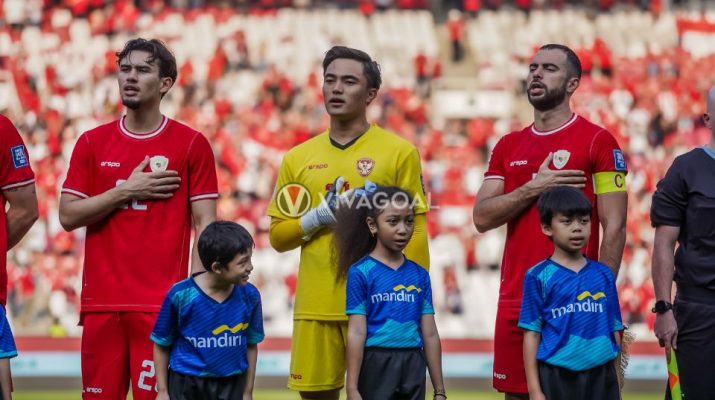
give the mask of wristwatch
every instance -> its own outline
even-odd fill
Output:
[[[656,301],[655,306],[650,310],[654,313],[658,314],[662,314],[668,311],[673,309],[673,305],[669,302],[662,300],[658,300],[660,301]]]

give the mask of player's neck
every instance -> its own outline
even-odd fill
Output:
[[[538,131],[545,132],[559,128],[569,121],[573,117],[573,112],[570,107],[568,101],[565,102],[551,110],[541,111],[534,109],[534,126]]]
[[[335,118],[331,118],[329,135],[332,140],[342,145],[349,143],[364,133],[369,129],[370,125],[364,115],[362,117],[350,120],[339,120]]]
[[[374,249],[370,254],[370,256],[393,269],[398,269],[404,262],[405,258],[402,252],[397,252],[390,250],[383,246],[378,242]]]
[[[587,263],[587,260],[584,256],[580,251],[570,252],[572,251],[567,251],[556,246],[555,247],[554,252],[552,256],[551,255],[551,260],[575,272],[579,272]]]
[[[222,279],[215,273],[208,272],[199,275],[194,278],[195,282],[204,293],[216,301],[220,303],[227,299],[231,294],[235,285]]]
[[[128,109],[124,121],[125,127],[133,133],[140,134],[149,133],[154,131],[159,128],[163,120],[163,116],[158,108],[149,110],[141,109],[136,110]]]

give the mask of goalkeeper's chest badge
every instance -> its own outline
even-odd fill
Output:
[[[558,169],[562,169],[566,164],[568,161],[570,157],[570,152],[566,150],[557,150],[553,155],[553,163],[554,167]]]
[[[367,177],[372,171],[375,165],[375,161],[373,159],[369,158],[362,158],[358,160],[357,161],[356,166],[359,173],[362,177]]]
[[[164,171],[167,169],[169,161],[167,157],[161,155],[157,155],[150,158],[150,163],[149,161],[150,168],[152,172],[159,172]]]

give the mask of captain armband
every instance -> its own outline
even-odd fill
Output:
[[[626,175],[624,172],[610,171],[606,172],[599,172],[594,174],[594,189],[596,195],[613,192],[626,192]]]

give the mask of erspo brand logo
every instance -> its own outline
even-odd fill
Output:
[[[276,198],[276,204],[279,211],[284,215],[291,218],[296,218],[305,214],[311,208],[311,194],[305,186],[295,183],[289,183],[281,188],[277,193]]]

